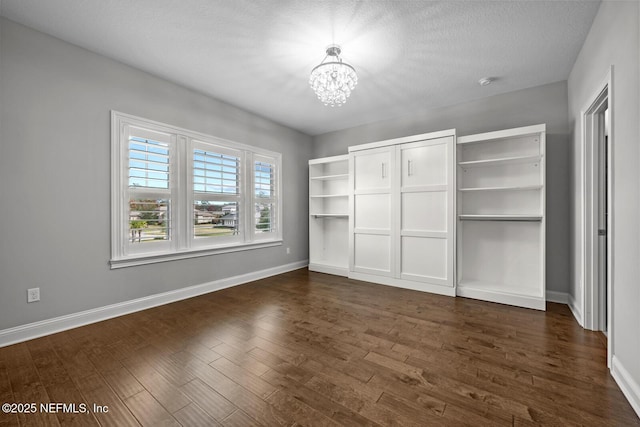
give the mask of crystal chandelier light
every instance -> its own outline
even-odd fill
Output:
[[[322,62],[311,71],[309,83],[317,95],[318,99],[326,105],[335,106],[342,106],[353,91],[357,83],[357,76],[354,68],[350,65],[342,62],[340,56],[341,50],[338,45],[330,45],[326,50],[326,55]],[[323,62],[330,57],[329,62]]]

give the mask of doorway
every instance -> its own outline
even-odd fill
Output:
[[[605,111],[598,113],[599,119],[603,121],[604,130],[598,139],[598,234],[598,284],[600,309],[599,310],[600,318],[598,322],[603,333],[608,334],[608,319],[607,315],[608,309],[607,305],[608,293],[608,224],[609,210],[608,187],[608,176],[609,172],[608,167],[609,139],[610,121],[608,103],[605,104]]]
[[[583,111],[583,149],[582,164],[583,186],[583,217],[584,221],[583,238],[583,275],[584,279],[583,300],[583,326],[588,329],[603,332],[607,337],[608,363],[610,367],[612,342],[612,318],[611,314],[612,288],[612,217],[611,213],[612,199],[612,136],[611,71],[607,78],[591,98],[587,107]]]

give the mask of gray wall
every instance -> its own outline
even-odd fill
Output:
[[[570,143],[567,110],[567,86],[565,81],[486,98],[439,109],[419,113],[398,119],[385,121],[320,135],[314,138],[313,157],[322,157],[347,153],[347,146],[452,128],[456,128],[458,136],[543,123],[547,124],[547,150],[546,191],[547,219],[546,284],[547,290],[565,293],[569,292],[569,255]]]
[[[589,99],[602,83],[609,69],[613,65],[612,101],[610,105],[612,137],[611,146],[612,153],[613,225],[610,235],[613,240],[612,290],[613,294],[613,355],[629,372],[637,388],[640,384],[640,294],[640,224],[640,185],[640,36],[639,32],[640,10],[638,1],[624,2],[602,2],[586,40],[573,68],[568,81],[569,107],[569,119],[572,130],[573,160],[572,258],[574,267],[571,290],[572,295],[580,302],[583,291],[582,260],[580,255],[582,222],[581,212],[583,184],[581,177],[580,159],[582,154],[581,110],[588,107]]]
[[[308,205],[307,164],[312,148],[310,137],[135,69],[3,19],[0,28],[0,286],[0,330],[41,320],[308,259]],[[277,247],[113,270],[109,269],[110,247],[110,109],[155,120],[283,153],[284,245]],[[26,305],[26,288],[41,287],[41,302]],[[291,255],[286,254],[285,247],[291,247]]]

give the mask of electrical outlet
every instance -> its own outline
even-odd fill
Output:
[[[38,288],[32,288],[27,290],[27,303],[36,302],[40,300],[40,289]]]
[[[286,254],[290,254],[291,252],[289,247],[287,247],[286,250]]]

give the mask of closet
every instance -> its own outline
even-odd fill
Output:
[[[455,296],[454,282],[455,172],[455,131],[451,130],[349,147],[350,172],[349,177],[349,278]]]
[[[349,155],[310,160],[310,270],[342,275],[355,279],[440,294],[466,297],[536,309],[545,310],[545,124],[458,137],[454,129],[348,147]]]

